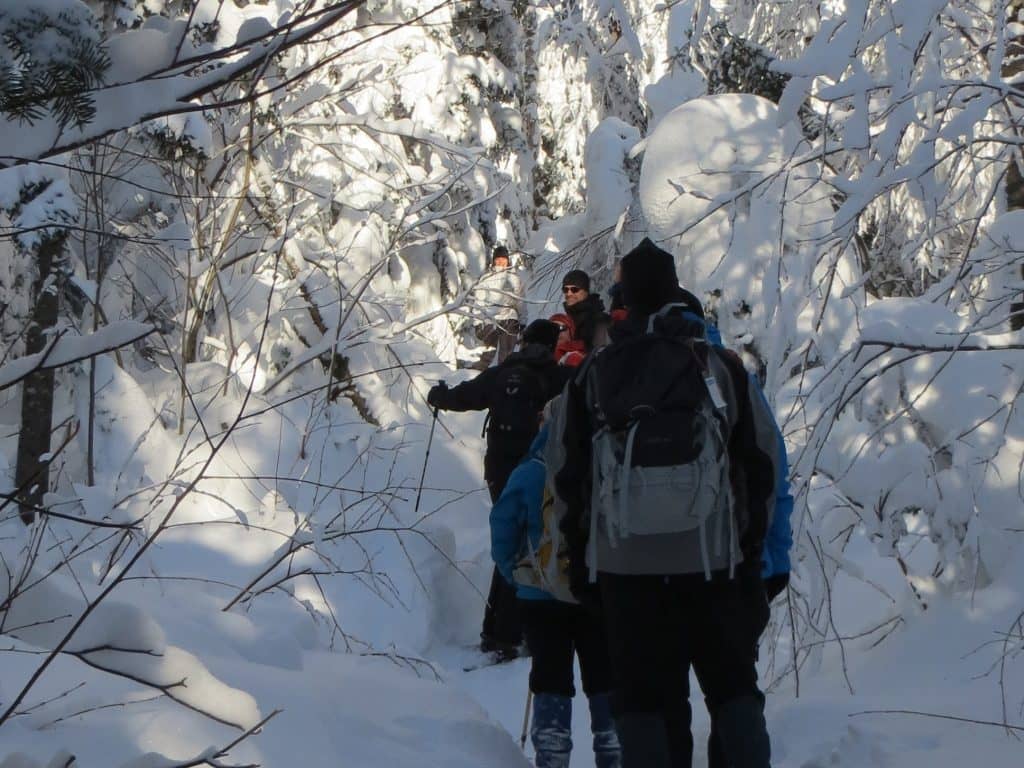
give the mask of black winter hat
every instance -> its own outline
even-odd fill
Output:
[[[633,311],[642,314],[652,314],[666,304],[680,300],[680,289],[673,255],[657,246],[647,237],[641,243],[623,257],[621,264],[623,303]],[[697,312],[703,317],[699,302],[694,298]]]
[[[562,286],[575,286],[583,289],[589,293],[590,291],[590,277],[585,271],[578,269],[574,269],[565,275],[562,282]]]
[[[554,349],[557,345],[561,327],[558,323],[543,319],[538,319],[531,322],[522,333],[522,339],[524,344],[531,343],[539,344]]]

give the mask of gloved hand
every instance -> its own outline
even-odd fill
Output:
[[[562,366],[573,367],[577,367],[582,363],[585,358],[584,354],[578,351],[568,351],[558,360],[558,364]]]
[[[440,382],[429,390],[427,397],[427,403],[432,407],[437,408],[441,407],[442,403],[448,391],[448,385],[444,382]]]
[[[779,595],[786,590],[789,584],[790,577],[789,573],[781,573],[772,575],[763,579],[766,595],[770,604]]]

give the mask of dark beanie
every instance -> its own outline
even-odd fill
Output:
[[[538,319],[531,322],[522,333],[522,339],[524,344],[531,343],[539,344],[552,349],[556,347],[561,330],[561,326],[557,323],[543,319]]]
[[[574,269],[565,275],[562,282],[562,287],[569,285],[579,287],[590,293],[590,277],[585,271],[578,269]]]
[[[666,304],[679,300],[679,288],[674,258],[670,253],[658,247],[647,237],[642,242],[623,257],[621,265],[623,301],[630,310],[642,314],[650,314],[657,311]],[[699,310],[699,302],[695,302]]]

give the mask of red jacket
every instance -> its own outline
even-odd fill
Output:
[[[549,317],[551,321],[560,324],[568,333],[568,337],[563,333],[560,337],[554,353],[554,358],[557,363],[571,367],[576,367],[584,360],[586,352],[584,342],[575,338],[575,326],[572,320],[567,314],[560,313]]]

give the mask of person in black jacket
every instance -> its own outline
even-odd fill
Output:
[[[586,352],[592,351],[601,328],[606,327],[610,321],[600,296],[590,292],[590,277],[584,270],[575,269],[566,274],[562,281],[563,305],[572,325],[570,330],[573,341],[582,341]]]
[[[612,705],[622,749],[623,768],[674,768],[691,765],[693,747],[688,669],[694,667],[719,736],[725,763],[732,768],[769,768],[770,744],[763,712],[764,698],[757,685],[756,638],[767,619],[768,605],[760,575],[762,549],[775,501],[777,434],[763,398],[751,387],[741,361],[733,353],[690,342],[706,356],[705,382],[725,425],[729,493],[726,510],[733,523],[698,534],[670,528],[641,535],[630,529],[610,538],[606,504],[591,498],[594,440],[602,421],[591,395],[603,358],[626,349],[650,349],[637,341],[654,328],[655,334],[674,339],[703,339],[706,331],[700,303],[678,285],[673,256],[646,239],[622,261],[623,298],[630,315],[611,329],[612,342],[566,388],[565,464],[555,480],[558,493],[569,506],[561,526],[569,544],[570,586],[583,603],[599,607],[606,625],[613,676]],[[648,365],[633,365],[635,387],[656,382],[659,370],[655,360]],[[642,520],[644,508],[629,509],[629,515]],[[671,392],[672,381],[662,381],[660,389]]]
[[[438,409],[452,411],[488,410],[486,433],[487,447],[484,459],[484,477],[493,504],[498,499],[511,473],[526,454],[538,431],[540,414],[545,404],[560,393],[571,370],[557,365],[553,357],[560,330],[558,324],[545,320],[535,320],[523,331],[521,348],[507,357],[504,362],[450,389],[443,383],[433,386],[428,395],[428,403]],[[505,580],[495,567],[481,634],[481,650],[510,659],[517,655],[522,639],[515,588]]]

